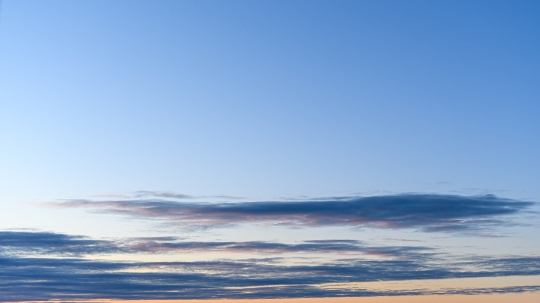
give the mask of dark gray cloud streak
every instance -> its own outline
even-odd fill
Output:
[[[217,252],[259,254],[309,253],[360,254],[399,258],[413,258],[421,256],[424,258],[430,255],[431,248],[420,246],[377,246],[367,245],[360,241],[350,240],[329,240],[307,241],[295,244],[259,241],[231,242],[210,242],[183,241],[174,237],[126,238],[110,240],[96,240],[85,237],[46,232],[0,231],[0,253],[12,255],[31,254],[72,255],[72,256],[99,254],[130,253],[152,253],[159,254],[197,252]]]
[[[384,228],[414,228],[429,232],[475,231],[507,223],[505,217],[521,212],[534,204],[533,202],[519,201],[497,197],[493,195],[475,196],[441,195],[437,194],[402,194],[396,195],[365,197],[346,197],[320,198],[304,201],[281,201],[259,202],[219,203],[182,202],[159,199],[114,200],[108,201],[76,200],[48,203],[49,206],[64,208],[89,208],[100,212],[120,214],[140,218],[165,220],[182,226],[199,227],[211,227],[244,223],[258,223],[304,227],[327,226],[369,227]]]

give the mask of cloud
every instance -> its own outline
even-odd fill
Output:
[[[193,199],[196,198],[190,195],[174,193],[169,192],[151,191],[136,191],[135,193],[135,197],[158,197],[162,198],[183,199]]]
[[[405,228],[413,228],[428,232],[471,232],[507,223],[506,217],[523,211],[534,204],[533,202],[511,200],[492,195],[478,196],[470,196],[427,194],[401,194],[395,195],[364,197],[343,197],[319,198],[302,201],[286,201],[219,203],[183,202],[159,199],[122,199],[105,201],[75,200],[47,203],[48,206],[63,208],[88,208],[101,212],[119,214],[140,218],[165,220],[177,225],[193,227],[212,227],[235,224],[256,223],[290,226],[310,227],[323,226],[336,226],[388,228],[398,229]]]
[[[157,191],[139,190],[130,195],[116,194],[103,194],[95,195],[92,197],[101,198],[129,199],[138,198],[162,198],[180,200],[191,200],[209,198],[213,198],[229,200],[234,200],[245,199],[241,197],[222,195],[198,196],[176,193],[161,191]]]
[[[228,242],[222,241],[218,242],[205,241],[207,242],[185,241],[171,237],[124,238],[111,240],[96,240],[85,237],[46,232],[4,231],[0,231],[0,253],[7,255],[35,254],[64,255],[81,255],[126,253],[130,254],[143,253],[161,254],[199,252],[218,252],[256,254],[317,253],[357,254],[396,258],[412,258],[421,256],[425,258],[429,256],[431,248],[418,246],[371,246],[359,241],[351,240],[327,240],[307,241],[293,244],[287,243],[258,241]]]
[[[454,264],[431,263],[420,260],[360,260],[351,259],[317,265],[290,266],[260,262],[255,260],[231,261],[224,260],[201,262],[127,262],[90,260],[69,258],[36,258],[0,257],[0,301],[75,300],[102,299],[200,299],[227,298],[276,298],[362,296],[432,294],[431,290],[377,291],[353,288],[328,288],[328,283],[416,280],[469,277],[492,277],[516,275],[540,275],[540,257],[490,259]],[[497,288],[436,290],[436,293],[496,293],[534,291],[540,290],[539,285]]]
[[[143,238],[126,241],[131,250],[142,252],[162,253],[167,252],[179,253],[196,251],[213,252],[241,253],[262,254],[308,253],[360,254],[385,257],[408,258],[417,257],[420,253],[424,257],[428,257],[428,252],[432,249],[427,247],[411,246],[374,246],[366,245],[360,241],[344,240],[308,241],[301,243],[294,244],[273,242],[257,241],[231,242],[201,242],[148,240]]]
[[[76,255],[85,254],[108,253],[118,252],[120,249],[116,244],[110,241],[94,240],[87,237],[45,232],[8,231],[0,231],[0,252],[4,254],[9,253],[25,253],[29,254],[33,253],[46,254],[72,254]]]

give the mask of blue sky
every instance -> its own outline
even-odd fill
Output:
[[[62,1],[3,1],[0,13],[0,163],[0,229],[8,233],[18,229],[62,237],[84,236],[96,241],[111,237],[122,243],[134,237],[174,237],[174,241],[211,242],[228,251],[239,242],[285,244],[337,240],[359,241],[369,248],[384,246],[402,247],[403,239],[450,254],[468,255],[538,257],[537,233],[540,169],[540,119],[540,4],[535,1]],[[285,205],[286,213],[298,203],[325,203],[335,206],[345,199],[363,205],[373,196],[398,202],[373,207],[378,212],[398,204],[400,211],[388,215],[359,213],[353,220],[337,212],[313,215],[322,204],[298,212],[287,221],[249,212],[261,205]],[[189,216],[232,205],[252,210],[228,216],[203,216],[185,223]],[[431,196],[440,201],[457,201],[458,211],[447,205],[434,212],[421,201]],[[143,252],[117,248],[114,258],[149,259]],[[149,206],[182,212],[181,217],[140,210]],[[44,256],[72,256],[67,252],[35,249]],[[161,257],[175,262],[188,257],[183,253]],[[335,251],[324,252],[324,260],[336,259]],[[3,235],[8,238],[26,237],[26,233]],[[205,260],[221,258],[212,251]],[[410,216],[415,220],[403,222],[399,216]],[[486,206],[479,213],[472,205]],[[425,219],[426,212],[432,214],[431,221]],[[242,257],[258,256],[251,251]],[[458,257],[445,258],[452,264]]]

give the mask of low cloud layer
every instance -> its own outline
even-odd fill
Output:
[[[400,229],[405,228],[413,228],[428,232],[442,232],[473,231],[507,223],[506,217],[524,211],[535,203],[501,198],[492,195],[480,196],[441,195],[435,194],[406,194],[368,197],[346,197],[324,198],[302,201],[286,201],[219,203],[181,202],[163,199],[174,194],[168,194],[151,199],[123,199],[103,201],[81,200],[48,203],[49,206],[63,208],[87,208],[100,212],[119,214],[140,218],[165,220],[177,225],[193,227],[214,227],[234,224],[257,223],[288,226],[313,227],[318,226],[346,226],[358,228],[367,227]]]
[[[289,266],[260,262],[256,260],[234,261],[188,262],[132,262],[94,261],[79,259],[0,257],[0,301],[74,300],[97,299],[199,299],[226,298],[279,298],[402,295],[412,295],[431,294],[431,290],[379,291],[354,288],[336,288],[326,287],[328,283],[362,282],[477,277],[494,277],[518,275],[540,275],[540,257],[495,259],[488,259],[481,261],[472,261],[461,264],[430,264],[421,260],[403,260],[361,261],[350,259],[326,264],[307,266]],[[503,288],[461,289],[438,290],[437,293],[496,293],[534,291],[540,290],[539,285],[528,285]]]
[[[333,287],[329,284],[386,281],[398,281],[453,278],[496,277],[524,275],[540,275],[540,256],[496,258],[463,256],[459,259],[449,255],[435,253],[427,247],[397,246],[370,246],[355,240],[330,240],[308,241],[298,244],[290,244],[271,242],[185,242],[173,237],[135,238],[108,240],[97,240],[86,237],[44,232],[4,231],[0,233],[0,301],[77,300],[103,299],[194,299],[233,298],[279,298],[402,295],[417,295],[439,293],[497,293],[535,291],[540,290],[539,285],[529,285],[501,288],[426,290],[378,290]],[[292,265],[285,255],[278,258],[257,258],[238,260],[225,259],[227,254],[222,254],[220,260],[191,262],[132,262],[96,260],[96,255],[111,253],[132,254],[182,252],[186,251],[206,251],[264,253],[337,253],[353,253],[341,255],[341,259],[316,263],[312,260]],[[386,258],[363,258],[355,253],[382,255]]]

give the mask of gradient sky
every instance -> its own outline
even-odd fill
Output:
[[[537,300],[540,293],[540,219],[540,156],[540,1],[17,1],[3,0],[0,11],[0,301],[86,300],[241,299],[364,297],[365,303],[380,300],[439,300],[471,293],[479,300]]]

